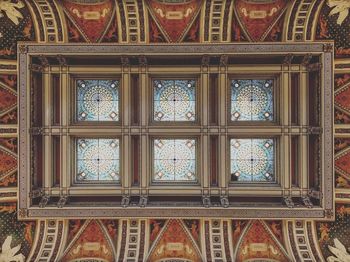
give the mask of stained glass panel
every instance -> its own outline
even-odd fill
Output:
[[[195,121],[196,117],[196,96],[195,92],[196,86],[196,80],[153,80],[154,92],[154,121]]]
[[[77,88],[77,119],[80,121],[119,121],[119,80],[76,80]]]
[[[273,80],[231,80],[231,121],[272,121],[274,113],[273,110]]]
[[[120,176],[119,174],[120,170],[119,143],[119,139],[85,139],[81,138],[76,140],[77,154],[77,173],[76,180],[81,182],[88,181],[120,181]]]
[[[193,139],[155,139],[154,142],[154,181],[196,181],[196,141]]]
[[[230,144],[231,150],[231,181],[246,182],[259,182],[263,181],[267,182],[271,182],[275,180],[274,169],[274,139],[231,139]]]

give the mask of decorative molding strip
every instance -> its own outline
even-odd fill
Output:
[[[307,221],[296,220],[298,221],[287,221],[287,228],[286,232],[288,235],[288,237],[293,254],[295,260],[298,261],[308,262],[319,261],[321,262],[325,260],[318,254],[318,252],[314,253],[316,249],[315,244],[313,239],[309,240],[310,234],[307,227]]]
[[[218,42],[222,41],[223,30],[224,20],[221,18],[225,16],[224,15],[226,4],[226,0],[222,0],[224,1],[210,1],[210,5],[209,9],[210,11],[208,27],[209,27],[208,32],[208,38],[207,35],[205,41],[214,42]]]
[[[29,261],[38,261],[43,262],[48,261],[55,261],[58,255],[58,251],[61,245],[62,241],[62,236],[64,228],[63,225],[63,220],[47,220],[45,221],[40,221],[39,233],[37,231],[37,237],[36,241],[37,245],[34,249],[33,247],[34,252]]]
[[[63,31],[64,27],[56,4],[53,0],[30,0],[28,1],[31,6],[33,14],[32,15],[37,19],[33,19],[37,22],[37,31],[39,31],[39,37],[38,42],[53,42],[60,43],[64,42]]]
[[[15,60],[6,60],[0,59],[0,73],[16,73],[17,71],[17,61]]]
[[[146,40],[145,29],[144,3],[139,0],[126,0],[124,1],[117,1],[119,9],[121,22],[119,23],[122,35],[120,42],[125,43],[145,43]]]
[[[211,261],[232,261],[230,253],[228,254],[229,256],[229,260],[227,257],[227,252],[226,254],[227,248],[225,247],[229,244],[227,242],[226,244],[227,237],[224,237],[224,231],[223,220],[214,219],[209,221],[209,229],[210,227],[209,235],[209,239],[208,239],[211,250],[210,251]],[[226,228],[227,226],[227,221],[225,221],[226,223]],[[207,257],[208,261],[210,260]]]
[[[314,38],[314,33],[316,29],[314,25],[317,21],[318,14],[324,0],[316,0],[312,1],[308,0],[296,0],[287,13],[287,17],[289,17],[285,33],[287,35],[283,38],[289,41],[295,41],[297,42],[311,40]]]
[[[119,241],[120,242],[119,249],[119,261],[128,261],[133,262],[140,261],[144,261],[145,254],[146,232],[146,220],[141,220],[132,219],[128,220],[123,220],[121,224],[121,233],[122,231],[121,237]]]

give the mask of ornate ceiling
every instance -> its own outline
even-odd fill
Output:
[[[193,0],[125,0],[121,1],[107,0],[0,0],[0,242],[1,248],[0,261],[9,261],[9,257],[17,255],[19,261],[78,261],[83,258],[93,258],[97,261],[159,261],[166,258],[181,258],[185,261],[252,261],[259,258],[269,261],[324,261],[330,257],[339,258],[331,261],[350,261],[350,65],[350,4],[348,0]],[[17,220],[17,139],[18,135],[17,118],[17,76],[16,41],[31,41],[43,43],[59,43],[72,42],[146,44],[151,43],[196,43],[253,42],[296,42],[334,39],[336,52],[334,73],[335,111],[335,158],[336,222],[327,222],[288,220],[284,221],[193,219],[178,219],[160,220],[156,218],[107,220],[43,220],[22,222]]]

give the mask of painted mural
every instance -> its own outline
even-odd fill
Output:
[[[328,259],[327,261],[348,261],[350,257],[349,251],[350,249],[350,229],[349,225],[350,221],[350,205],[346,204],[336,204],[336,220],[333,222],[321,223],[317,223],[318,238],[324,257]]]
[[[267,36],[271,30],[275,30],[272,34],[274,35],[269,37],[272,38],[277,37],[278,30],[280,31],[282,30],[281,25],[275,27],[276,24],[282,16],[286,9],[288,1],[284,0],[268,1],[240,0],[242,1],[235,1],[235,8],[234,8],[236,16],[241,27],[245,33],[247,38],[252,41],[263,41]]]
[[[26,1],[4,1],[4,0],[0,2],[0,17],[1,21],[0,26],[0,59],[16,59],[16,49],[17,41],[30,41],[35,39],[34,27],[33,22]]]
[[[288,254],[278,239],[275,237],[268,225],[261,221],[250,221],[242,233],[238,241],[235,253],[236,261],[242,262],[243,261],[255,260],[266,261],[281,261],[285,262],[290,261]]]
[[[327,0],[324,5],[319,18],[319,24],[317,30],[317,39],[327,39],[335,41],[336,49],[336,53],[337,57],[348,57],[350,54],[350,18],[349,13],[350,5],[349,1],[343,0]]]
[[[310,32],[308,41],[321,40],[335,40],[336,64],[334,81],[335,121],[335,182],[336,194],[341,193],[343,197],[336,202],[336,221],[310,221],[309,236],[304,235],[308,246],[313,247],[313,253],[322,258],[315,261],[350,261],[350,127],[350,14],[350,4],[348,0],[307,1],[303,0],[228,0],[224,1],[204,0],[127,0],[123,1],[109,0],[0,0],[0,261],[39,261],[73,261],[88,259],[96,261],[159,261],[181,259],[185,261],[214,261],[219,258],[226,261],[303,261],[302,251],[298,242],[291,241],[300,229],[287,227],[283,221],[225,220],[220,223],[207,218],[187,219],[169,219],[147,218],[138,220],[133,227],[128,226],[128,220],[81,220],[69,219],[65,221],[18,221],[17,198],[17,149],[18,137],[17,114],[17,41],[52,42],[126,43],[143,44],[197,42],[213,43],[224,42],[266,42],[285,41],[301,24]],[[310,3],[313,11],[304,19],[295,15]],[[126,236],[132,233],[137,236],[132,243],[125,243]],[[48,237],[44,239],[51,232],[55,232],[52,239]],[[46,239],[51,246],[45,250]]]

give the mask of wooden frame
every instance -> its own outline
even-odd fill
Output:
[[[19,155],[19,218],[24,219],[51,217],[79,218],[84,217],[195,217],[266,218],[282,219],[287,218],[305,218],[330,219],[334,218],[333,173],[333,45],[327,41],[320,43],[305,43],[221,44],[216,45],[194,44],[170,45],[134,45],[50,44],[18,43],[19,78],[19,128],[20,132]],[[300,83],[306,83],[310,72],[319,72],[319,126],[309,126],[307,114],[303,114],[297,126],[291,125],[289,121],[289,110],[284,110],[281,125],[265,127],[264,132],[281,138],[283,158],[289,158],[290,147],[289,136],[300,135],[300,145],[307,145],[310,137],[317,137],[320,151],[315,158],[320,171],[315,175],[320,183],[315,187],[309,187],[308,176],[303,174],[299,188],[292,188],[288,178],[281,181],[282,188],[268,187],[230,187],[227,178],[226,145],[228,135],[257,135],[252,126],[244,127],[227,125],[227,114],[219,113],[227,111],[227,79],[229,74],[241,73],[246,67],[255,72],[282,72],[281,81],[288,86],[290,72],[300,72]],[[176,136],[187,134],[200,136],[201,150],[200,158],[202,182],[197,188],[188,187],[149,186],[150,161],[148,151],[150,147],[149,134],[155,135],[163,133],[157,127],[149,125],[149,100],[147,83],[150,75],[168,73],[169,69],[152,63],[156,57],[165,57],[174,64],[168,66],[175,68],[179,75],[189,72],[200,75],[202,109],[209,108],[209,75],[213,73],[218,75],[218,124],[209,125],[208,110],[201,111],[201,123],[199,127],[186,126],[170,127],[166,135]],[[43,95],[43,102],[49,110],[44,112],[42,124],[34,127],[31,122],[31,111],[32,103],[30,92],[32,87],[30,79],[34,71],[41,75],[44,88],[49,86],[50,74],[60,74],[63,86],[69,82],[69,73],[120,74],[123,94],[123,106],[127,105],[130,98],[130,74],[137,74],[139,79],[141,107],[140,112],[140,125],[130,125],[130,109],[123,110],[121,127],[117,130],[107,126],[89,131],[85,127],[69,128],[69,118],[62,117],[60,126],[52,126],[50,122],[50,91],[46,89]],[[70,136],[82,136],[89,135],[120,136],[123,144],[123,178],[120,187],[111,187],[71,188],[66,178],[72,165],[68,155],[61,153],[61,161],[67,164],[62,171],[60,187],[52,187],[51,177],[52,171],[52,159],[45,158],[45,154],[51,152],[51,136],[61,136],[63,153],[70,149],[66,146]],[[31,180],[36,174],[32,173],[32,161],[34,149],[31,142],[38,138],[43,140],[43,173],[45,178],[42,187],[33,187]],[[131,183],[131,166],[130,139],[131,135],[140,136],[140,182],[137,186]],[[218,185],[211,185],[209,179],[209,138],[212,134],[218,137]],[[308,147],[302,146],[299,154],[300,172],[308,175]],[[273,58],[275,63],[267,65],[253,65],[241,63],[243,56],[249,62],[256,56]],[[95,208],[79,206],[74,199],[93,195],[102,201],[90,204]],[[200,61],[197,65],[188,66],[172,61],[170,57],[189,56]],[[96,62],[95,67],[87,66],[74,67],[67,62],[77,59],[84,57]],[[307,89],[303,87],[300,91],[300,112],[307,112]],[[252,199],[272,199],[276,201],[269,207],[249,204]],[[175,198],[182,195],[192,196],[194,202],[192,206],[184,206]],[[174,200],[167,202],[147,202],[147,198],[153,196],[172,196]],[[281,104],[290,107],[288,100],[289,92],[281,93]],[[62,100],[63,116],[69,111],[69,101]],[[280,167],[284,177],[289,177],[289,172],[286,167]],[[130,63],[129,60],[135,58],[139,63]],[[67,95],[68,90],[63,88],[62,95]],[[93,60],[96,56],[103,59]],[[45,57],[50,57],[50,64]],[[104,65],[104,60],[110,64]],[[111,200],[104,202],[106,198]]]

